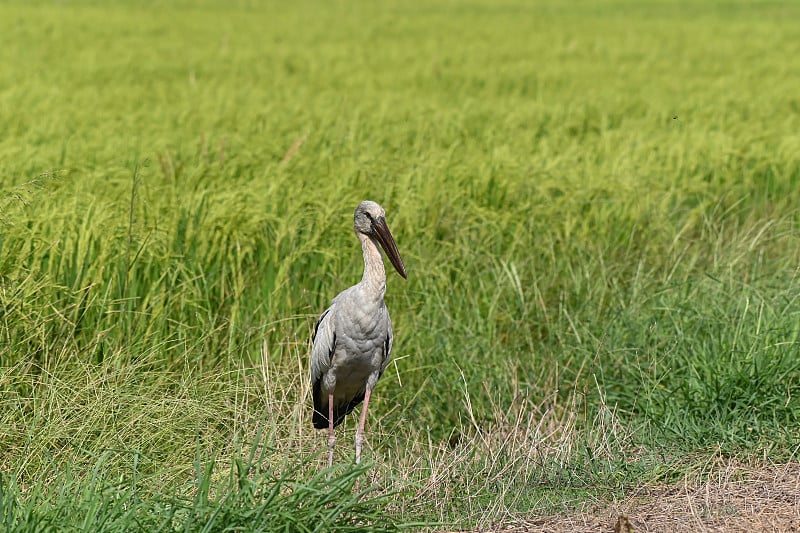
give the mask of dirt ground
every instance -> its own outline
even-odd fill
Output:
[[[527,532],[612,532],[616,533],[653,532],[800,532],[800,462],[759,468],[735,466],[714,469],[714,474],[702,483],[692,483],[688,480],[677,486],[644,488],[619,501],[605,503],[574,514],[523,519],[485,530],[516,533]]]

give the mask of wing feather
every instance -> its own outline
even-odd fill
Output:
[[[329,308],[325,310],[316,323],[314,333],[312,339],[312,345],[310,367],[310,381],[314,383],[321,379],[324,374],[330,367],[333,354],[335,350],[336,337],[333,325],[334,323],[333,316],[335,312],[335,304],[332,304]]]
[[[393,332],[391,320],[387,311],[387,320],[388,324],[387,331],[387,335],[384,341],[383,359],[381,365],[380,375],[382,375],[387,367],[391,357],[392,346],[393,340]]]
[[[321,391],[322,380],[324,375],[330,368],[333,355],[335,351],[336,339],[333,316],[335,312],[335,301],[329,308],[325,310],[316,323],[312,339],[312,345],[310,367],[310,379],[312,386],[312,398],[314,407],[312,422],[315,428],[324,428],[328,426],[327,416],[326,399],[322,398]]]

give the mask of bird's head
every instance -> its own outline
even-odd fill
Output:
[[[392,264],[399,274],[405,279],[407,278],[406,270],[393,237],[387,225],[385,218],[385,210],[378,204],[368,200],[360,203],[355,211],[354,218],[354,228],[357,234],[363,235],[378,242],[381,246]]]

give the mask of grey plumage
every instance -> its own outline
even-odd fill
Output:
[[[391,322],[384,300],[386,276],[379,246],[383,248],[395,269],[405,278],[406,271],[393,238],[386,224],[384,209],[374,202],[364,201],[357,207],[354,217],[354,229],[361,243],[364,257],[364,273],[361,282],[343,291],[333,299],[330,306],[320,317],[315,327],[311,354],[310,377],[312,385],[314,409],[312,420],[315,429],[329,428],[329,465],[332,461],[334,437],[333,430],[359,403],[364,402],[361,419],[356,434],[356,461],[360,461],[360,452],[363,441],[363,429],[370,393],[387,366],[391,355],[393,334]]]

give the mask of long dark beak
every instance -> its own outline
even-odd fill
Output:
[[[401,257],[398,250],[394,239],[387,225],[384,217],[379,217],[373,223],[373,229],[376,237],[396,271],[405,279],[407,279],[407,273]]]

